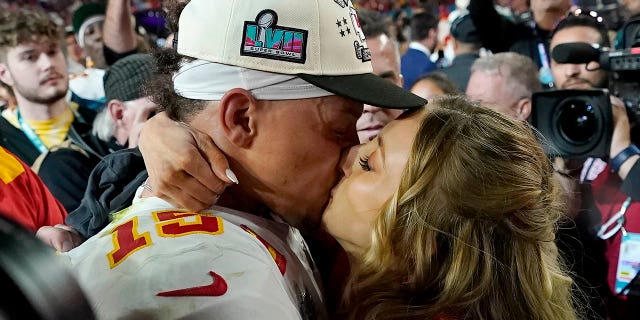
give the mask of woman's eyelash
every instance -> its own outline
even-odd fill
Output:
[[[361,156],[359,160],[359,164],[364,171],[370,171],[371,169],[369,165],[369,156]]]

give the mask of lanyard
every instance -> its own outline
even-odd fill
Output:
[[[34,130],[30,127],[22,117],[18,108],[17,113],[17,118],[20,125],[21,129],[34,146],[38,149],[40,153],[45,153],[48,149],[37,135]]]
[[[552,88],[553,84],[553,75],[550,68],[547,54],[543,43],[539,41],[538,46],[538,52],[542,66],[539,70],[539,79],[541,83]]]
[[[541,62],[542,68],[550,68],[549,63],[548,57],[546,51],[544,44],[542,42],[538,42],[537,49],[538,47],[538,54]]]
[[[598,230],[597,235],[600,239],[606,240],[610,238],[614,235],[619,231],[622,230],[624,236],[625,231],[623,225],[625,221],[624,217],[628,207],[630,206],[632,200],[629,196],[622,205],[620,210],[606,221]]]

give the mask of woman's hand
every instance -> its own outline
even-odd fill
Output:
[[[194,129],[183,123],[176,122],[168,118],[165,112],[161,112],[147,121],[143,127],[140,136],[139,145],[149,176],[147,183],[151,188],[151,193],[168,201],[174,205],[194,211],[199,211],[210,207],[230,183],[238,183],[235,174],[230,170],[226,157],[217,147],[209,136]]]

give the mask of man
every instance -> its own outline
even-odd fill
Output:
[[[3,31],[0,37],[0,80],[13,89],[17,103],[17,108],[4,110],[0,119],[0,144],[6,148],[27,164],[32,165],[35,159],[49,148],[66,140],[70,132],[85,133],[89,129],[95,113],[74,103],[70,104],[65,100],[68,88],[68,78],[66,60],[60,48],[61,36],[58,27],[43,13],[35,10],[21,9],[16,12],[4,12],[0,17],[0,27]]]
[[[597,17],[592,17],[586,12],[577,9],[574,13],[569,15],[567,19],[562,20],[554,30],[551,38],[550,49],[553,50],[559,44],[574,42],[582,42],[599,45],[601,47],[611,47],[608,35],[607,30],[602,23],[597,21]],[[581,64],[559,63],[552,59],[551,62],[551,69],[557,89],[579,89],[606,88],[607,84],[607,72],[599,67],[595,61],[587,65]]]
[[[117,60],[137,52],[148,52],[148,47],[144,40],[136,34],[134,27],[135,20],[131,12],[131,5],[130,0],[110,0],[107,4],[92,2],[84,4],[74,11],[72,23],[73,30],[80,47],[85,51],[87,56],[86,69],[81,72],[72,74],[70,85],[73,94],[70,100],[99,108],[106,102],[102,82],[106,68],[114,64]]]
[[[408,90],[420,76],[436,69],[437,65],[430,58],[438,43],[438,19],[430,12],[426,11],[421,13],[416,14],[411,17],[411,40],[408,51],[401,57],[401,71],[404,77],[404,82],[403,87]]]
[[[89,60],[86,64],[87,67],[98,69],[104,69],[107,65],[103,51],[103,25],[105,20],[106,6],[102,3],[91,2],[82,5],[74,11],[72,19],[73,30],[76,36],[79,45],[85,52]]]
[[[74,74],[80,74],[85,71],[85,67],[86,59],[84,51],[79,45],[77,41],[77,38],[71,27],[66,27],[64,37],[66,47],[66,51],[68,68],[69,73]]]
[[[471,66],[475,60],[479,58],[479,52],[481,45],[476,29],[471,18],[468,14],[463,14],[455,19],[451,24],[450,29],[450,33],[452,37],[454,53],[455,55],[451,65],[440,70],[443,73],[457,85],[458,89],[462,92],[466,90],[471,71]]]
[[[581,182],[585,182],[591,187],[582,194],[600,215],[596,222],[586,226],[588,236],[597,237],[593,234],[599,223],[606,224],[614,213],[623,209],[626,198],[630,200],[627,206],[625,216],[624,231],[604,236],[606,229],[596,236],[604,241],[606,262],[607,260],[606,281],[610,289],[600,293],[605,297],[608,311],[612,319],[631,319],[636,312],[634,300],[621,298],[616,288],[621,280],[619,258],[621,254],[621,246],[624,237],[623,232],[634,233],[640,232],[639,218],[640,214],[640,205],[637,201],[640,188],[637,181],[640,174],[639,153],[633,142],[638,141],[638,137],[631,137],[629,120],[623,102],[611,95],[611,101],[614,123],[610,151],[610,159],[603,160],[590,158],[585,161],[582,170],[571,168],[580,174]],[[552,35],[550,47],[552,51],[559,44],[573,42],[583,42],[608,48],[610,44],[606,27],[598,17],[591,16],[588,12],[576,11],[558,24]],[[580,89],[607,88],[607,73],[595,62],[584,64],[563,64],[552,60],[551,67],[557,87],[561,89]],[[594,270],[590,267],[589,271],[600,273],[605,270]]]
[[[45,155],[40,161],[36,171],[52,192],[63,204],[69,213],[78,207],[83,196],[92,170],[104,156],[116,150],[136,147],[139,133],[142,126],[147,119],[155,113],[157,107],[143,92],[143,88],[153,75],[155,67],[152,57],[147,54],[134,54],[119,60],[106,71],[104,78],[104,90],[108,101],[98,114],[93,124],[92,133],[86,137],[90,142],[92,152],[87,152],[82,148],[78,146],[59,147]]]
[[[288,266],[303,264],[305,259],[292,255],[302,242],[295,229],[287,227],[284,235],[272,227],[278,220],[311,232],[317,227],[321,213],[330,196],[330,190],[339,178],[338,169],[341,150],[357,143],[355,124],[364,103],[403,109],[421,107],[426,101],[371,73],[370,56],[353,7],[349,1],[320,2],[313,6],[297,1],[254,1],[230,2],[191,0],[181,12],[176,53],[192,58],[188,60],[170,59],[182,64],[165,66],[172,71],[172,77],[161,77],[160,81],[169,87],[158,92],[166,108],[164,136],[171,147],[164,156],[181,148],[184,142],[174,136],[177,125],[183,133],[186,127],[194,128],[188,135],[206,135],[228,156],[228,170],[222,170],[225,182],[236,181],[220,196],[217,209],[212,214],[224,218],[225,230],[217,247],[207,252],[215,273],[170,271],[182,274],[163,285],[162,296],[187,294],[181,288],[207,283],[222,283],[221,277],[235,290],[216,289],[221,298],[197,302],[217,307],[207,309],[225,318],[244,318],[259,311],[261,318],[274,319],[308,317],[318,306],[310,286],[290,278],[291,273],[273,268],[261,273],[252,272],[253,265],[244,259],[228,258],[235,254],[252,256],[263,261],[255,246],[240,244],[250,242],[237,221],[246,220],[249,229],[262,228],[254,232],[284,255]],[[108,236],[94,238],[69,254],[77,265],[81,281],[97,288],[88,292],[104,302],[102,311],[127,313],[131,305],[148,305],[149,301],[172,305],[164,311],[177,316],[190,313],[185,303],[196,300],[163,298],[146,295],[143,301],[111,300],[121,288],[115,287],[109,293],[99,287],[119,275],[104,265],[106,246],[92,254],[91,244],[110,240]],[[113,227],[124,228],[120,216],[139,217],[134,224],[149,231],[148,209],[171,208],[167,203],[157,198],[145,198],[115,218]],[[181,189],[192,193],[194,185],[200,193],[194,195],[210,202],[215,196],[191,181]],[[162,187],[156,171],[149,171],[150,179],[143,196],[151,190],[156,194]],[[121,283],[131,288],[153,275],[137,273]],[[90,266],[105,270],[104,278],[91,285]],[[211,30],[225,30],[209,41],[202,41],[202,37],[211,37]],[[141,255],[124,253],[127,260],[137,262]],[[113,260],[112,268],[130,269],[126,260],[121,267]],[[179,266],[166,262],[160,266],[165,271]],[[238,244],[227,243],[228,236],[236,236]],[[275,287],[264,278],[269,277],[281,285]],[[311,279],[307,271],[300,273],[303,279]],[[141,285],[137,290],[148,292],[149,286]],[[168,120],[166,115],[184,123],[177,124]],[[252,215],[238,213],[230,209],[249,211]],[[113,228],[105,228],[103,236],[113,232]],[[160,241],[153,229],[152,242]],[[262,262],[254,268],[269,268]],[[316,307],[308,306],[309,300],[316,302]],[[299,41],[293,46],[286,39]],[[294,239],[287,250],[287,239]],[[167,218],[158,216],[156,223]],[[144,160],[158,161],[150,156]]]
[[[515,23],[500,15],[495,9],[493,0],[471,0],[467,8],[477,30],[483,47],[495,53],[506,51],[513,51],[524,55],[532,59],[539,69],[540,82],[547,88],[553,86],[549,68],[549,42],[551,32],[555,26],[570,10],[571,0],[532,0],[530,5],[533,20]]]
[[[400,58],[398,44],[391,36],[389,30],[389,23],[384,16],[376,11],[363,9],[358,9],[358,17],[368,46],[371,52],[371,61],[373,69],[373,73],[392,82],[400,87],[403,85],[403,76],[400,71]],[[393,120],[403,112],[401,110],[382,108],[365,104],[362,116],[358,120],[356,124],[359,141],[364,143],[374,139],[386,124]]]
[[[574,42],[583,42],[602,47],[610,47],[610,41],[607,28],[598,17],[594,17],[588,12],[577,10],[559,23],[553,33],[550,46],[552,51],[559,44]],[[560,89],[581,89],[606,88],[608,84],[608,73],[600,67],[596,61],[585,64],[558,63],[552,59],[551,68],[556,86]],[[611,160],[628,147],[631,142],[629,136],[629,121],[622,102],[618,98],[611,96],[612,109],[615,122],[614,133],[610,151]],[[621,179],[626,180],[625,178],[640,156],[632,152],[616,171]]]
[[[472,64],[470,78],[466,93],[470,98],[483,101],[494,110],[510,116],[521,121],[527,121],[531,112],[531,99],[533,92],[541,90],[541,86],[537,78],[537,69],[534,63],[528,57],[512,52],[504,52],[479,58]]]

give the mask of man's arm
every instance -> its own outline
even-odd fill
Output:
[[[630,125],[628,117],[623,102],[619,99],[612,96],[611,99],[614,127],[611,143],[610,156],[611,160],[631,144]],[[640,164],[638,161],[640,155],[632,155],[625,161],[621,165],[617,173],[623,181],[622,187],[622,191],[626,194],[630,196],[635,200],[640,200]]]
[[[493,0],[471,0],[467,8],[481,40],[483,47],[495,53],[507,51],[519,38],[519,29],[523,29],[521,25],[517,25],[499,14],[495,9]]]
[[[137,39],[132,22],[131,4],[129,0],[109,0],[106,11],[106,17],[103,28],[104,45],[105,57],[109,66],[116,61],[118,56],[125,55],[135,52],[137,47]]]

